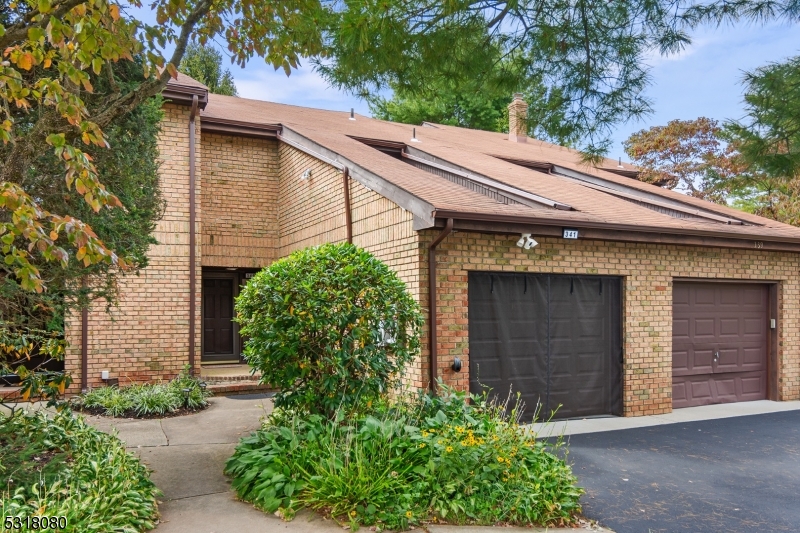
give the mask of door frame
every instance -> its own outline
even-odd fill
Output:
[[[239,268],[233,269],[222,267],[202,267],[201,285],[201,331],[202,333],[202,323],[204,319],[205,303],[205,297],[203,289],[203,281],[207,279],[231,279],[233,282],[233,298],[235,299],[240,293],[241,287],[248,278],[247,275],[252,274],[259,271],[259,269],[245,268]],[[204,360],[204,335],[201,333],[200,346],[200,363],[208,365],[221,364],[231,364],[244,363],[242,338],[239,331],[239,324],[233,321],[233,353],[230,359],[216,360]]]
[[[742,279],[673,277],[673,288],[675,282],[686,283],[716,283],[739,284],[752,284],[766,286],[768,295],[767,308],[767,320],[775,320],[776,324],[775,328],[771,328],[768,323],[766,370],[767,374],[767,386],[766,399],[772,401],[780,401],[778,382],[779,370],[778,343],[778,333],[781,327],[780,307],[781,281],[777,280]]]

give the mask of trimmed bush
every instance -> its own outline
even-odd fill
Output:
[[[275,406],[330,416],[338,409],[349,410],[374,401],[398,384],[402,369],[419,352],[419,332],[422,322],[419,306],[407,292],[404,283],[383,263],[367,252],[350,244],[328,244],[296,252],[256,274],[242,290],[235,304],[242,335],[246,338],[245,356],[249,364],[259,371],[263,382],[279,389],[274,399]]]
[[[84,533],[88,531],[112,531],[122,533],[136,533],[154,528],[158,516],[156,499],[159,492],[149,478],[147,470],[135,456],[126,451],[122,442],[115,436],[101,432],[86,424],[82,417],[75,418],[67,411],[49,418],[42,412],[31,415],[21,413],[8,417],[0,417],[0,477],[8,481],[1,487],[0,516],[23,519],[39,514],[49,517],[66,517],[67,528],[36,528],[37,531],[57,531],[67,533]]]
[[[95,412],[114,417],[157,417],[177,413],[183,410],[196,411],[204,408],[208,405],[207,398],[211,395],[200,387],[200,381],[189,374],[187,369],[169,383],[140,384],[123,387],[100,387],[71,399],[74,408]],[[184,389],[188,389],[188,396],[184,393]]]
[[[326,511],[339,521],[349,522],[353,530],[362,525],[405,529],[413,525],[442,522],[465,524],[567,525],[574,522],[580,510],[579,499],[582,493],[569,466],[555,454],[560,449],[565,453],[560,442],[546,444],[517,422],[515,409],[509,415],[505,405],[487,403],[486,398],[456,392],[441,385],[441,397],[418,396],[415,400],[380,406],[370,415],[332,419],[277,411],[261,430],[242,440],[226,466],[226,472],[233,477],[233,487],[241,498],[268,512],[280,511],[287,519],[302,507]]]

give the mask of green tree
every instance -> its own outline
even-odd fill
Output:
[[[237,319],[242,326],[241,333],[247,337],[245,355],[249,364],[260,371],[262,381],[280,389],[275,398],[275,405],[330,416],[338,409],[350,410],[384,396],[401,381],[403,367],[419,353],[419,333],[422,323],[419,306],[406,290],[405,284],[383,263],[366,251],[346,243],[324,245],[299,251],[274,263],[254,276],[243,289],[236,302]]]
[[[385,98],[379,95],[369,99],[370,109],[374,116],[380,119],[411,124],[430,122],[487,131],[508,132],[508,106],[521,78],[509,72],[507,68],[499,66],[489,79],[464,80],[459,84],[450,79],[442,78],[434,80],[421,93],[395,88],[391,98]],[[523,95],[529,105],[528,116],[528,136],[567,146],[580,142],[582,133],[576,124],[567,120],[568,102],[556,89],[548,89],[541,80],[529,79],[523,82]]]
[[[181,72],[206,85],[212,93],[231,96],[238,96],[233,77],[228,69],[222,70],[222,54],[212,46],[192,42],[188,45],[183,59],[178,69]]]
[[[0,140],[9,147],[0,165],[0,209],[8,215],[0,221],[0,244],[4,260],[24,288],[42,291],[47,286],[39,268],[44,262],[93,264],[104,261],[124,270],[131,265],[125,250],[110,249],[88,224],[67,212],[47,211],[23,185],[27,171],[45,146],[60,160],[66,188],[80,195],[93,211],[123,206],[120,198],[103,184],[88,147],[112,148],[106,130],[112,122],[161,92],[180,65],[190,41],[205,45],[215,38],[223,38],[233,59],[242,66],[256,55],[288,73],[307,57],[332,84],[362,94],[374,94],[386,86],[414,95],[437,80],[448,79],[460,87],[468,80],[491,79],[499,62],[512,61],[526,66],[517,73],[524,80],[536,79],[565,102],[563,121],[582,134],[588,158],[608,149],[608,129],[621,117],[643,114],[650,108],[642,92],[648,81],[645,54],[652,51],[673,52],[690,42],[688,31],[700,24],[739,20],[798,19],[795,0],[714,0],[604,2],[549,0],[498,2],[494,0],[387,0],[383,2],[343,2],[336,0],[150,0],[157,24],[147,25],[126,16],[125,4],[110,0],[6,0],[0,23]],[[96,90],[94,76],[109,78],[114,64],[142,55],[145,79],[127,91],[111,83],[103,93]]]
[[[744,78],[746,117],[744,121],[729,121],[725,124],[724,136],[732,142],[736,143],[747,164],[773,178],[789,181],[800,179],[800,55],[779,63],[774,63],[747,73]]]
[[[110,123],[105,132],[109,143],[124,146],[125,150],[110,150],[96,146],[87,147],[87,152],[104,184],[115,191],[124,209],[94,211],[81,195],[64,187],[62,164],[51,151],[42,151],[31,160],[21,184],[44,211],[70,213],[92,227],[98,238],[111,248],[125,251],[130,273],[148,265],[147,248],[156,242],[151,235],[164,208],[158,183],[158,160],[157,137],[162,116],[160,97],[154,97]],[[103,299],[110,303],[116,300],[121,271],[110,262],[85,263],[73,261],[62,264],[38,260],[35,248],[30,256],[39,263],[39,274],[47,283],[48,291],[38,292],[26,290],[18,281],[11,266],[0,263],[0,374],[18,371],[34,394],[45,385],[40,377],[23,370],[23,365],[31,369],[49,367],[51,359],[63,357],[64,313],[76,310],[94,300]],[[143,82],[141,60],[116,63],[111,73],[113,77],[92,76],[91,80],[99,92],[108,90],[106,85],[115,84],[122,92]],[[36,114],[20,114],[17,118],[18,124],[35,122]],[[0,146],[0,158],[5,157],[12,145]],[[95,94],[85,96],[86,106],[92,108]],[[7,221],[8,213],[0,210],[0,221]]]
[[[797,223],[800,215],[800,180],[790,180],[774,178],[748,162],[741,152],[738,139],[728,136],[718,122],[704,117],[692,120],[672,120],[665,126],[657,126],[632,134],[624,143],[626,152],[640,171],[638,179],[661,187],[678,190],[692,196],[723,204],[729,204],[744,211],[787,223]]]

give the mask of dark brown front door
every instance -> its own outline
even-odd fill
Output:
[[[673,408],[765,399],[767,395],[768,312],[768,286],[754,284],[675,282],[673,293]]]
[[[235,282],[234,276],[213,278],[205,277],[203,281],[203,361],[213,361],[238,360],[238,356],[235,352],[235,334],[233,318],[233,313]]]

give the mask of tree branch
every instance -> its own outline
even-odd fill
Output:
[[[28,35],[28,30],[35,27],[44,28],[49,24],[50,17],[54,17],[59,20],[75,7],[85,2],[87,0],[64,0],[64,3],[59,3],[54,11],[43,16],[37,22],[30,23],[40,12],[36,9],[27,14],[22,20],[6,28],[6,32],[0,39],[0,51],[16,42],[27,39]]]
[[[105,127],[118,117],[127,113],[149,98],[160,93],[170,80],[171,76],[166,67],[158,76],[143,83],[136,89],[115,99],[100,113],[92,118],[93,122],[101,128]],[[206,15],[214,4],[213,0],[202,0],[187,17],[181,28],[180,34],[177,40],[175,49],[169,62],[177,68],[185,53],[187,45],[193,33],[195,27],[202,17]]]

